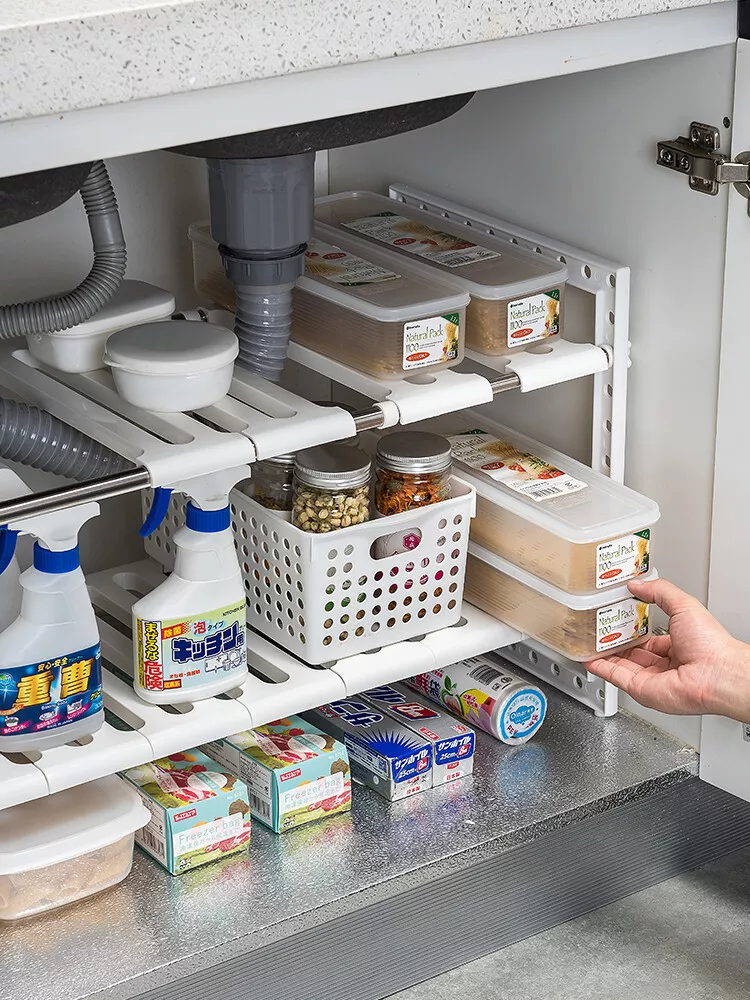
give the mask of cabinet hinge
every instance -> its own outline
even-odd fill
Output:
[[[733,160],[719,151],[720,133],[717,127],[697,122],[691,122],[689,137],[681,136],[673,140],[665,140],[657,142],[657,164],[688,176],[690,188],[697,192],[712,195],[718,194],[722,184],[734,184],[739,193],[748,200],[748,211],[750,215],[750,151],[741,153]]]

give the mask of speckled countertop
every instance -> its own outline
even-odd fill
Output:
[[[107,996],[119,1000],[214,965],[283,937],[464,868],[555,829],[692,777],[697,771],[697,755],[641,721],[625,715],[606,720],[546,687],[551,700],[548,720],[532,743],[511,749],[480,733],[474,776],[391,805],[366,788],[355,788],[354,813],[275,837],[256,824],[249,860],[233,858],[174,879],[138,851],[132,876],[116,889],[35,921],[0,927],[0,996],[23,1000],[81,1000],[108,989]],[[200,914],[200,935],[195,934],[195,914]],[[86,962],[71,960],[70,955],[87,955]]]
[[[721,0],[545,0],[358,0],[349,4],[334,0],[43,0],[2,0],[0,7],[0,122],[195,90],[228,84],[520,35],[699,6]]]

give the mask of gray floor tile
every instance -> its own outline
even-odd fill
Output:
[[[665,1000],[746,1000],[750,994],[750,850],[745,850],[557,927],[397,995],[393,1000],[593,1000],[644,1000],[647,996]]]

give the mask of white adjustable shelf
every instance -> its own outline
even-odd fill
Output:
[[[0,756],[0,809],[27,801],[275,720],[381,684],[389,683],[522,640],[519,632],[464,603],[461,623],[414,641],[398,643],[379,650],[335,662],[328,668],[310,668],[257,633],[249,633],[248,662],[252,671],[242,685],[227,695],[168,709],[139,700],[131,686],[133,663],[130,633],[131,607],[136,595],[147,592],[164,579],[160,566],[147,560],[91,576],[88,586],[98,614],[104,664],[103,687],[107,719],[100,730],[89,739],[40,753]]]
[[[63,373],[44,368],[27,351],[4,344],[0,346],[0,384],[26,401],[42,408],[150,472],[153,485],[166,485],[184,479],[188,469],[191,476],[211,474],[291,451],[352,437],[357,431],[352,416],[338,407],[320,407],[237,367],[229,394],[220,403],[192,414],[161,414],[133,407],[118,396],[109,369],[80,374]]]

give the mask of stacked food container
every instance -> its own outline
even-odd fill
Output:
[[[453,444],[454,472],[477,489],[477,514],[471,526],[465,595],[468,601],[571,659],[585,661],[614,650],[620,651],[642,643],[650,632],[648,605],[635,599],[626,586],[631,579],[651,579],[657,576],[651,565],[651,532],[660,515],[656,503],[550,448],[505,427],[471,428],[443,417],[440,427]]]
[[[411,265],[471,297],[466,314],[466,347],[484,355],[503,355],[530,346],[562,332],[564,321],[565,286],[569,275],[567,266],[560,261],[513,246],[490,234],[480,232],[448,220],[435,220],[424,212],[372,192],[353,191],[319,199],[316,205],[317,233],[331,244],[345,242],[348,249],[364,256],[376,251],[388,253],[393,271]]]

